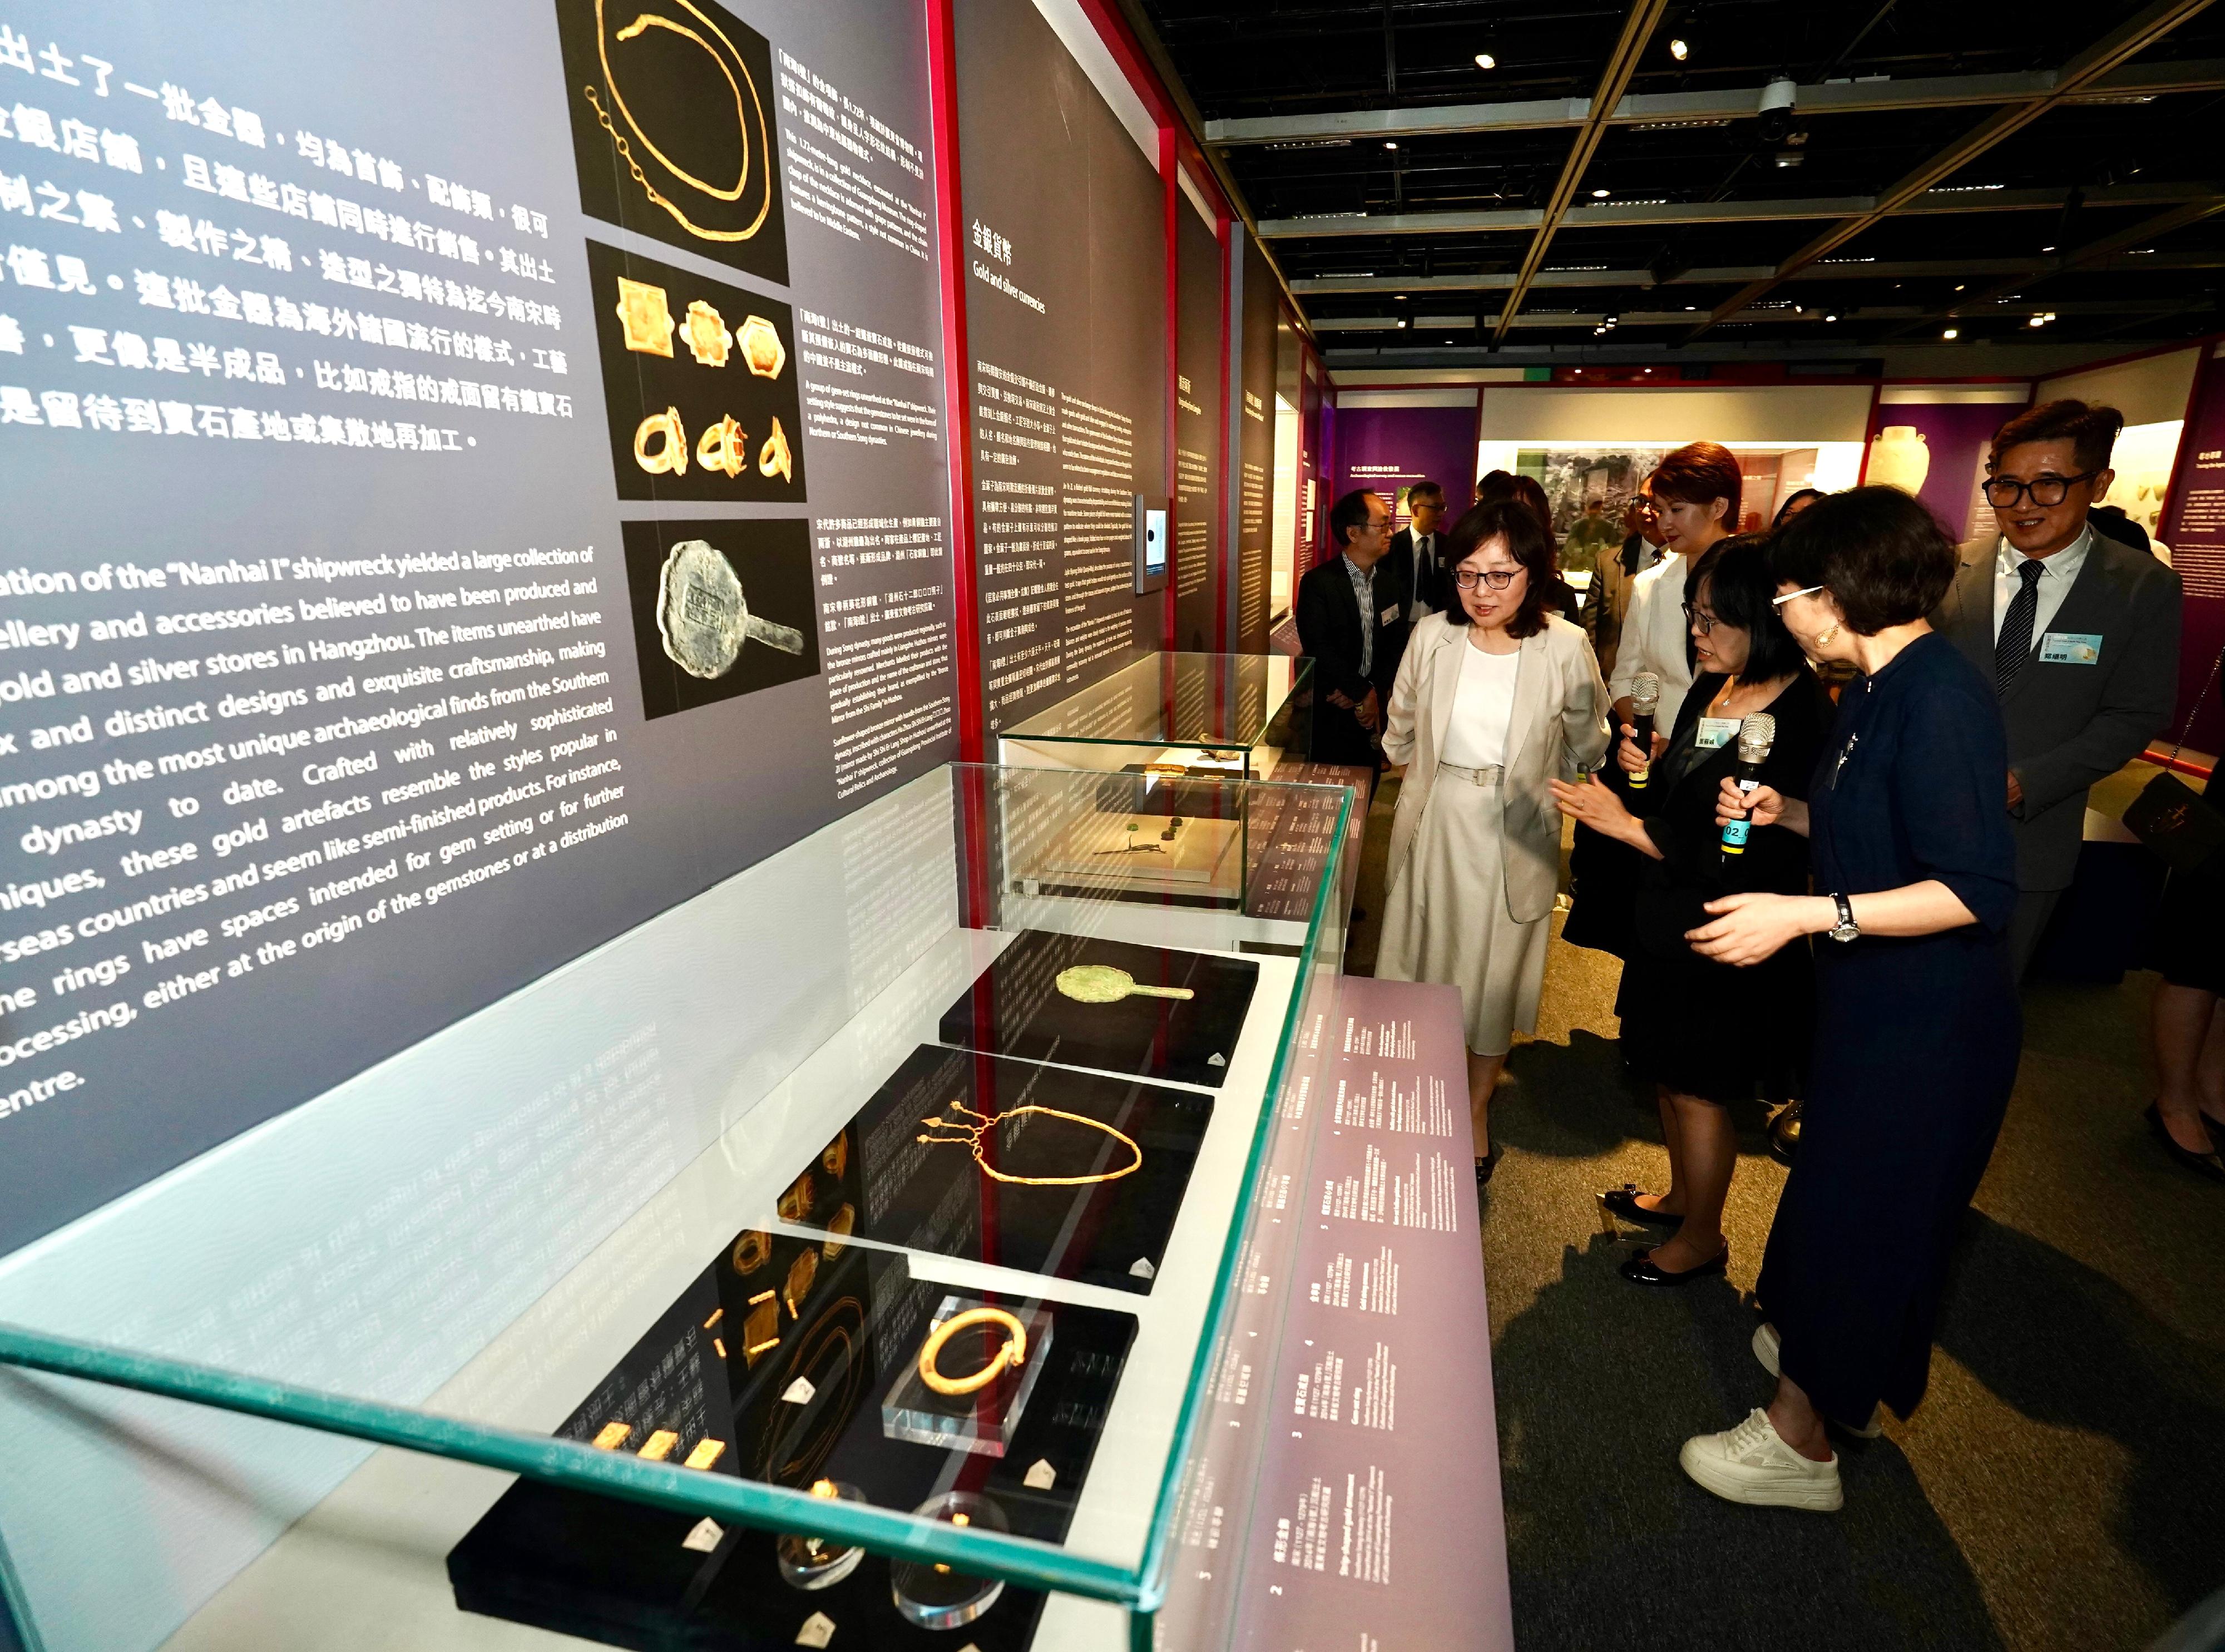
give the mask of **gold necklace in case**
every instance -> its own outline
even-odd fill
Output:
[[[1138,1170],[1144,1161],[1140,1148],[1132,1138],[1106,1123],[1083,1115],[1030,1104],[998,1114],[982,1114],[954,1098],[948,1106],[963,1118],[948,1118],[937,1115],[922,1119],[930,1132],[950,1132],[947,1134],[920,1134],[916,1139],[923,1144],[965,1144],[985,1174],[1001,1183],[1033,1186],[1068,1186],[1097,1184],[1119,1179]],[[1133,1156],[1132,1163],[1113,1171],[1077,1176],[1036,1177],[1009,1174],[988,1164],[983,1155],[983,1137],[992,1127],[1026,1113],[1068,1120],[1106,1133],[1126,1147]]]

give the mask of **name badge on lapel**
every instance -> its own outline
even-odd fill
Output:
[[[1741,719],[1735,718],[1717,718],[1702,716],[1699,720],[1696,732],[1695,744],[1698,749],[1708,750],[1721,749],[1737,737],[1741,725]]]
[[[1398,604],[1394,604],[1383,607],[1378,617],[1379,624],[1387,626],[1395,623],[1400,616],[1401,610]]]
[[[2086,665],[2098,664],[2103,637],[2099,634],[2049,632],[2042,637],[2038,656],[2042,662]]]

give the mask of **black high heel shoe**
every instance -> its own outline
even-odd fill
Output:
[[[2215,1149],[2206,1154],[2185,1148],[2172,1136],[2157,1104],[2152,1103],[2146,1111],[2146,1119],[2171,1157],[2184,1166],[2212,1180],[2225,1183],[2225,1161]]]
[[[1480,1194],[1490,1181],[1501,1156],[1502,1149],[1495,1145],[1487,1156],[1474,1161],[1476,1185]]]
[[[1619,1268],[1620,1274],[1632,1283],[1657,1287],[1682,1287],[1704,1277],[1723,1275],[1727,1270],[1728,1248],[1727,1244],[1713,1258],[1683,1271],[1670,1271],[1661,1268],[1652,1262],[1651,1251],[1639,1253],[1626,1259]]]
[[[1622,1187],[1607,1192],[1600,1196],[1601,1205],[1612,1214],[1634,1223],[1671,1228],[1680,1227],[1684,1219],[1683,1215],[1641,1206],[1635,1202],[1641,1191],[1635,1184],[1626,1183]]]

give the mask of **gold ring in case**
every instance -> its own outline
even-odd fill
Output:
[[[770,1256],[770,1237],[764,1231],[747,1230],[738,1237],[733,1246],[731,1258],[732,1268],[738,1275],[747,1276],[764,1266]]]

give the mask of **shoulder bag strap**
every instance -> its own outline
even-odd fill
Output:
[[[2217,683],[2222,668],[2225,668],[2225,647],[2222,647],[2203,689],[2194,699],[2187,718],[2183,726],[2169,762],[2165,766],[2166,769],[2174,767],[2197,717],[2202,706]]]

